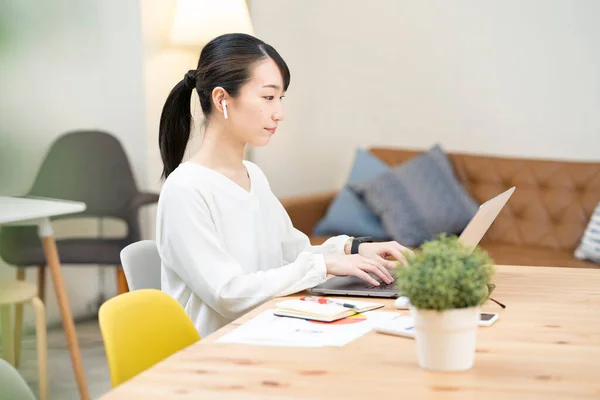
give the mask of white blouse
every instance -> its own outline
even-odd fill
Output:
[[[251,181],[249,192],[222,174],[193,162],[183,162],[168,177],[161,191],[157,213],[156,241],[162,264],[161,271],[162,290],[174,297],[185,309],[202,337],[206,336],[275,296],[282,296],[312,287],[326,279],[325,254],[344,254],[344,246],[349,237],[342,235],[331,238],[319,246],[312,246],[304,233],[294,228],[286,211],[272,191],[264,174],[258,166],[248,161],[244,161]]]

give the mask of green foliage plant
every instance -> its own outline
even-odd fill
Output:
[[[416,251],[414,256],[407,258],[407,267],[399,263],[396,269],[396,284],[401,293],[409,299],[412,306],[418,309],[440,311],[480,306],[489,297],[489,290],[494,272],[494,262],[484,250],[477,246],[473,248],[462,245],[456,236],[443,234],[425,243]]]

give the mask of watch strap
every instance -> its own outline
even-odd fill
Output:
[[[366,243],[373,242],[373,239],[369,236],[365,236],[363,237],[357,237],[352,240],[351,251],[350,255],[351,254],[358,254],[359,245],[362,243]]]

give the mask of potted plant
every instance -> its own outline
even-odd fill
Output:
[[[413,317],[419,365],[425,369],[443,371],[462,371],[470,369],[474,364],[476,340],[480,314],[480,305],[488,298],[490,285],[494,270],[493,260],[479,247],[466,247],[459,242],[457,237],[443,234],[434,239],[423,244],[413,257],[408,257],[406,266],[401,265],[397,266],[397,285],[402,294],[409,299],[411,313]]]

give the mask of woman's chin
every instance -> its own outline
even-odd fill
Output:
[[[256,147],[261,147],[265,146],[270,142],[271,138],[270,136],[266,137],[261,137],[255,138],[249,143],[247,143],[251,146]]]

